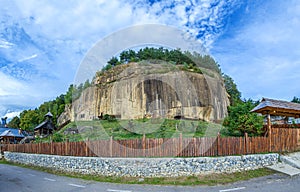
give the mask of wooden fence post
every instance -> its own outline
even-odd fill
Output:
[[[180,133],[179,138],[179,151],[178,155],[179,153],[181,157],[183,154],[183,150],[182,152],[183,148],[182,150],[183,146],[183,142],[182,133]]]
[[[63,155],[68,155],[68,149],[69,151],[68,143],[69,145],[68,139],[66,139],[65,146],[65,154]]]
[[[271,118],[270,114],[267,114],[267,127],[268,131],[267,129],[269,140],[269,152],[272,152],[272,138],[271,125],[272,127],[271,122]]]
[[[244,152],[246,154],[248,154],[248,148],[249,144],[248,133],[245,133],[244,138],[245,138],[245,142],[243,143],[245,143],[245,147]]]
[[[299,142],[299,128],[296,128],[295,133],[296,134],[295,137],[296,143],[293,150],[295,151],[298,150]]]
[[[217,156],[223,155],[219,153],[221,152],[220,145],[220,132],[218,132],[217,139]]]
[[[88,141],[89,143],[89,139],[88,137],[85,143],[85,156],[88,157],[89,155],[89,146]]]
[[[147,135],[143,134],[142,142],[143,154],[144,158],[146,155],[146,136]]]
[[[270,127],[269,131],[269,135],[268,133],[269,139],[269,152],[272,152],[272,132]]]
[[[26,143],[22,144],[23,151],[21,152],[25,153],[25,144]]]
[[[50,148],[50,154],[53,155],[53,141],[51,139]]]
[[[110,150],[109,148],[110,152],[110,157],[114,156],[113,155],[113,136],[111,136],[110,139]]]

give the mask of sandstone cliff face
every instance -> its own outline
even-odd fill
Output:
[[[70,115],[74,114],[72,112],[72,107],[69,103],[67,106],[66,104],[64,111],[59,117],[57,120],[57,123],[59,127],[57,128],[59,129],[64,126],[72,120],[70,119],[74,119],[75,118]]]
[[[151,118],[177,118],[200,119],[210,121],[223,119],[226,115],[229,102],[225,88],[222,80],[216,73],[213,77],[197,73],[179,70],[177,66],[166,64],[144,64],[130,63],[130,64],[118,66],[99,77],[95,80],[92,86],[83,91],[80,98],[72,102],[72,111],[71,120],[88,120],[97,119],[105,114],[114,115],[118,118],[125,119],[133,119],[146,117]]]

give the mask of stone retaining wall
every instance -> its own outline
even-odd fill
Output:
[[[89,157],[58,156],[54,155],[28,154],[24,153],[4,152],[4,156],[7,161],[30,165],[50,168],[67,172],[72,172],[84,174],[95,174],[107,176],[120,176],[143,177],[168,177],[185,176],[214,173],[225,173],[240,171],[257,169],[267,165],[271,165],[278,162],[279,155],[274,153],[270,154],[246,155],[242,156],[212,157],[182,158],[111,158]]]

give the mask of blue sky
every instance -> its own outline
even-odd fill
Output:
[[[174,1],[121,0],[49,1],[27,0],[0,0],[0,116],[13,116],[23,109],[35,108],[45,101],[50,100],[65,92],[70,84],[73,83],[78,68],[85,55],[97,42],[115,32],[139,24],[162,24],[172,26],[188,33],[196,38],[202,44],[221,66],[222,71],[232,77],[235,81],[244,98],[260,99],[264,97],[287,100],[291,100],[295,96],[300,97],[299,71],[300,61],[300,1],[296,0],[230,0]]]

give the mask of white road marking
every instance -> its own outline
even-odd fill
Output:
[[[117,190],[111,189],[107,189],[107,191],[112,192],[133,192],[129,190]]]
[[[237,187],[239,188],[235,188],[229,189],[219,190],[219,192],[223,192],[236,191],[245,189],[247,187]]]
[[[44,179],[49,181],[53,181],[53,182],[57,180],[48,178],[45,177]]]
[[[80,185],[69,183],[68,185],[81,188],[85,188],[87,186]]]

